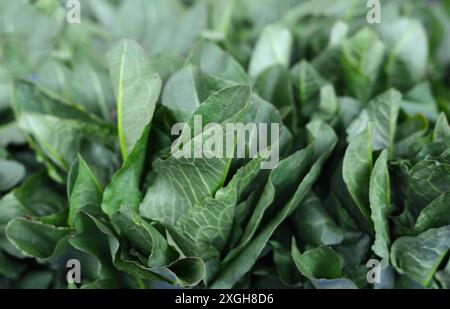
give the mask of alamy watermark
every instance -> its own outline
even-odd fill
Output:
[[[367,274],[367,282],[370,284],[380,284],[381,282],[381,264],[380,260],[372,259],[367,262],[366,266],[370,269]]]
[[[77,24],[81,23],[81,4],[79,0],[67,0],[66,5],[66,9],[67,7],[68,11],[66,15],[66,19],[69,24]]]
[[[273,123],[269,124],[265,123],[227,123],[222,125],[215,123],[209,123],[203,126],[203,117],[200,115],[195,115],[191,124],[183,123],[177,123],[172,127],[171,134],[178,137],[173,143],[171,149],[172,156],[178,159],[203,158],[209,159],[216,158],[256,158],[258,155],[264,159],[261,163],[261,169],[272,169],[276,167],[279,161],[279,149],[280,127],[280,123]]]
[[[379,0],[368,0],[367,5],[368,8],[370,9],[366,17],[368,23],[371,24],[377,24],[381,23],[381,4]]]
[[[66,266],[69,270],[66,275],[66,279],[69,284],[81,284],[81,264],[79,260],[75,259],[71,259],[67,261]]]

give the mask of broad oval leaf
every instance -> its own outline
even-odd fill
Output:
[[[385,71],[388,75],[389,81],[392,86],[404,89],[409,87],[420,80],[425,74],[428,57],[428,40],[426,32],[423,26],[419,21],[407,18],[401,18],[391,22],[381,23],[377,31],[386,44],[389,50]]]
[[[280,25],[270,25],[263,30],[254,50],[249,66],[249,75],[253,78],[257,78],[262,71],[271,66],[279,64],[287,67],[290,62],[293,40],[292,35],[288,29]]]
[[[110,75],[113,83],[117,101],[118,131],[122,153],[124,160],[130,154],[135,145],[142,135],[146,126],[151,122],[157,101],[161,92],[162,82],[159,76],[141,46],[134,41],[130,40],[123,40],[116,45],[107,55],[109,66]]]

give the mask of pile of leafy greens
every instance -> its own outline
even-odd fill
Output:
[[[380,23],[369,23],[367,0],[80,0],[80,23],[69,23],[66,0],[1,0],[0,13],[0,288],[165,288],[176,287],[223,288],[450,288],[450,2],[415,0],[381,1]],[[253,158],[180,158],[171,151],[173,124],[190,123],[197,116],[223,127],[230,122],[280,124],[280,161],[273,170],[261,169],[262,152]],[[81,284],[66,282],[67,262],[76,259],[81,264]],[[379,270],[375,282],[368,280],[368,263]]]

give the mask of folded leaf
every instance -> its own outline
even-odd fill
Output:
[[[432,228],[438,228],[446,225],[450,225],[450,192],[446,192],[433,201],[422,210],[419,215],[413,229],[414,233],[418,234],[426,231]]]
[[[27,255],[43,259],[47,259],[53,256],[58,251],[59,247],[73,231],[69,228],[57,227],[34,221],[18,218],[9,222],[5,230],[7,238],[19,249]]]
[[[370,222],[369,201],[369,183],[372,170],[373,161],[372,156],[372,129],[369,122],[369,126],[350,143],[345,153],[342,172],[344,181],[353,199],[367,220]]]
[[[310,280],[317,289],[330,289],[334,288],[353,289],[357,288],[355,284],[350,280],[345,278],[341,278],[341,263],[339,255],[330,248],[323,246],[306,251],[302,255],[293,240],[292,251],[292,256],[297,267],[302,274]]]
[[[419,283],[425,286],[429,286],[436,272],[445,258],[450,248],[450,226],[444,226],[437,229],[431,229],[415,237],[401,237],[395,241],[391,249],[391,261],[396,270],[402,274],[406,274]]]
[[[74,219],[77,213],[81,210],[86,207],[91,207],[100,209],[100,205],[102,197],[103,190],[99,183],[97,179],[89,167],[82,157],[80,155],[79,160],[76,180],[70,195],[70,205],[68,221],[68,225],[73,228],[74,224]]]
[[[376,255],[384,259],[389,259],[390,233],[388,217],[388,213],[391,206],[391,201],[390,180],[388,166],[387,150],[384,150],[376,161],[372,173],[370,177],[369,194],[371,213],[371,217],[374,224],[375,236],[375,242],[372,248]]]

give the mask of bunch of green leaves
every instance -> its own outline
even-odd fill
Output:
[[[450,115],[450,6],[448,1],[381,1],[381,24],[368,24],[366,0],[135,0],[131,1],[81,0],[81,24],[66,22],[67,7],[59,0],[4,0],[0,4],[0,287],[21,288],[161,288],[166,287],[239,288],[450,288],[450,128],[448,122]],[[280,137],[251,158],[183,158],[173,151],[172,127],[178,123],[193,124],[196,116],[202,116],[205,123],[215,123],[223,129],[230,123],[280,124]],[[80,285],[66,282],[67,262],[78,258],[82,272]],[[260,169],[272,147],[280,147],[280,161],[272,170]],[[369,259],[380,261],[380,282],[372,285],[367,279]],[[205,131],[182,142],[193,147],[199,141],[204,144],[211,132]],[[246,151],[254,146],[246,139]],[[180,136],[190,136],[184,127]]]

